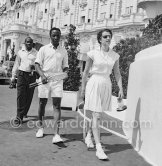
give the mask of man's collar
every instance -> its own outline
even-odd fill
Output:
[[[53,48],[55,47],[51,44],[53,43],[50,43],[49,46]],[[60,43],[57,48],[58,50],[60,47]]]
[[[25,46],[23,46],[22,49],[22,51],[30,52],[34,51],[33,47],[30,51],[27,50]]]

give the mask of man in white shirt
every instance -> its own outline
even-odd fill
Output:
[[[50,33],[51,43],[40,48],[39,53],[38,51],[37,57],[35,63],[36,69],[40,76],[40,80],[41,80],[43,84],[38,87],[39,107],[38,113],[39,125],[39,129],[35,136],[38,138],[43,137],[44,132],[42,123],[44,114],[45,112],[45,106],[46,106],[49,94],[49,92],[52,98],[52,102],[54,111],[54,136],[52,142],[52,143],[56,143],[61,142],[63,141],[59,134],[59,123],[61,115],[61,100],[63,93],[63,80],[59,81],[52,82],[48,82],[47,77],[47,76],[51,76],[57,73],[67,72],[68,70],[68,58],[67,51],[59,45],[60,37],[61,37],[61,33],[60,29],[53,27],[50,31]]]
[[[12,71],[12,75],[11,82],[15,82],[16,77],[17,75],[17,114],[16,118],[15,123],[20,124],[22,121],[24,116],[26,116],[30,107],[32,101],[34,90],[34,88],[29,89],[29,84],[35,82],[36,78],[32,71],[34,68],[37,51],[33,48],[33,40],[31,37],[27,37],[25,40],[24,47],[22,47],[22,49],[18,51],[17,55]]]

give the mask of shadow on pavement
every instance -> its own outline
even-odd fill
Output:
[[[16,124],[16,126],[11,123],[13,122],[9,121],[2,121],[4,122],[0,122],[0,129],[2,129],[11,131],[16,132],[25,132],[31,130],[32,130],[36,127],[35,126],[31,128],[27,125],[27,121],[25,121],[21,124],[18,126]]]
[[[129,144],[115,144],[111,145],[107,144],[103,144],[104,150],[105,148],[105,153],[108,154],[119,152],[124,151],[128,149],[133,149],[133,147]]]
[[[62,134],[62,137],[67,138],[65,139],[68,139],[63,142],[66,143],[77,141],[83,141],[83,134],[81,133],[78,134],[78,133],[74,134]]]
[[[38,127],[36,127],[36,123],[38,119],[38,117],[36,116],[28,116],[28,118],[24,118],[23,123],[18,126],[16,125],[14,125],[13,118],[9,120],[0,122],[0,129],[9,130],[9,131],[18,132],[24,132],[32,130]],[[61,117],[61,121],[65,121],[73,119],[76,119],[73,117]],[[45,115],[44,120],[53,120],[53,116],[46,116]]]
[[[72,119],[76,119],[73,117],[61,117],[61,120],[64,121]],[[46,116],[45,115],[44,120],[51,120],[52,119],[53,121],[53,116]],[[38,120],[38,116],[27,116],[30,118],[35,119],[33,120]]]
[[[59,142],[61,143],[56,143],[53,145],[57,145],[59,149],[66,148],[69,146],[65,145],[65,143],[63,142]]]

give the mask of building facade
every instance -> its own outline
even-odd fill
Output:
[[[62,35],[62,41],[64,40],[64,36],[68,33],[68,25],[73,23],[76,27],[76,32],[80,39],[80,51],[83,57],[88,50],[98,46],[97,42],[96,35],[99,30],[104,28],[108,28],[112,29],[113,33],[112,46],[116,44],[120,39],[130,37],[134,37],[141,34],[140,29],[144,27],[144,23],[143,20],[146,16],[144,10],[138,7],[138,0],[1,0],[0,5],[0,57],[5,60],[8,55],[10,51],[14,46],[15,50],[15,54],[19,50],[21,46],[24,41],[25,37],[30,36],[33,38],[35,43],[46,44],[50,42],[49,35],[49,31],[51,27],[57,27],[61,29]]]
[[[158,15],[162,14],[162,0],[139,0],[138,3],[138,8],[142,8],[145,12],[146,14],[144,19],[145,25],[147,25],[149,21],[150,20],[154,18]]]

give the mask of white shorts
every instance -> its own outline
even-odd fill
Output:
[[[62,97],[63,95],[63,82],[62,80],[58,82],[50,82],[46,84],[39,85],[38,88],[38,97],[41,98],[48,98],[50,93],[51,97]]]

